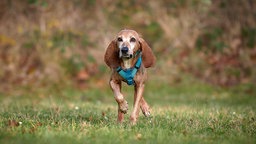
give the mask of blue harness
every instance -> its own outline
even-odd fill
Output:
[[[116,67],[116,70],[119,74],[121,76],[125,79],[127,84],[130,85],[134,85],[134,83],[135,83],[133,79],[141,65],[142,61],[142,59],[141,52],[137,52],[136,55],[139,54],[139,57],[134,67],[132,68],[126,69],[122,69],[120,65],[117,69]]]

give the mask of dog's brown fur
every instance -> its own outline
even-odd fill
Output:
[[[120,47],[126,46],[134,52],[131,53],[135,54],[139,49],[142,53],[142,64],[134,78],[134,82],[135,82],[134,86],[135,90],[134,97],[134,105],[133,110],[130,116],[130,120],[132,124],[135,124],[138,118],[139,112],[139,106],[146,117],[150,115],[149,107],[143,96],[144,84],[147,78],[146,68],[152,67],[155,63],[156,59],[151,49],[148,45],[143,38],[140,37],[136,31],[132,30],[123,30],[118,33],[116,38],[110,43],[106,51],[104,58],[105,63],[112,69],[112,72],[110,80],[110,86],[114,93],[116,100],[118,104],[118,117],[117,121],[121,123],[124,118],[124,114],[127,113],[128,108],[128,104],[121,92],[121,82],[125,80],[114,70],[120,65],[123,69],[129,68],[129,66],[134,67],[135,64],[138,58],[138,56],[132,58],[128,60],[120,58]],[[120,42],[117,38],[122,38],[126,40]],[[131,38],[135,38],[135,41],[130,40]]]

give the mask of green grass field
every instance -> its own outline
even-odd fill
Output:
[[[191,144],[196,143],[247,143],[256,143],[256,117],[255,113],[256,107],[256,102],[255,93],[248,91],[248,87],[244,86],[228,89],[224,89],[209,85],[199,81],[187,78],[180,83],[176,84],[166,82],[165,78],[160,77],[156,78],[153,77],[147,84],[145,92],[146,99],[152,108],[152,118],[146,118],[141,114],[137,125],[133,126],[129,125],[129,115],[133,106],[129,104],[129,112],[126,116],[125,121],[122,125],[116,124],[117,109],[117,105],[109,88],[105,86],[98,88],[91,86],[88,90],[80,91],[72,89],[64,89],[58,92],[36,93],[30,93],[26,95],[17,95],[9,96],[1,95],[0,107],[0,143],[27,143],[25,144],[34,143],[49,143],[59,143],[63,144],[68,143],[150,143],[154,144],[160,143],[187,143]],[[130,104],[132,104],[133,97],[132,92],[132,88],[125,86],[123,90]]]

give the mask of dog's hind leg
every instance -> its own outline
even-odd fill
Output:
[[[143,96],[140,101],[140,106],[141,110],[145,117],[149,117],[150,115],[150,108],[147,102],[145,100]]]
[[[144,89],[144,84],[142,83],[135,85],[135,89],[134,100],[134,105],[133,110],[131,114],[130,119],[132,124],[136,124],[137,119],[139,115],[139,111],[140,103]]]

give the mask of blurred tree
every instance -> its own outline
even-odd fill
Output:
[[[103,1],[89,0],[75,0],[71,1],[61,0],[57,1],[45,0],[2,0],[0,3],[0,68],[0,83],[2,91],[7,87],[11,90],[14,86],[45,86],[49,84],[64,84],[77,81],[82,77],[82,81],[87,83],[89,78],[102,76],[106,71],[107,67],[104,66],[103,55],[108,42],[112,39],[119,30],[126,28],[134,29],[141,33],[151,46],[159,58],[158,73],[166,73],[166,67],[175,68],[177,74],[181,71],[191,73],[197,77],[218,85],[228,86],[242,83],[251,84],[256,83],[256,3],[252,0],[239,1],[223,0],[193,0],[189,1],[183,0],[171,0],[156,1],[152,0],[124,1],[117,1],[107,0]]]

